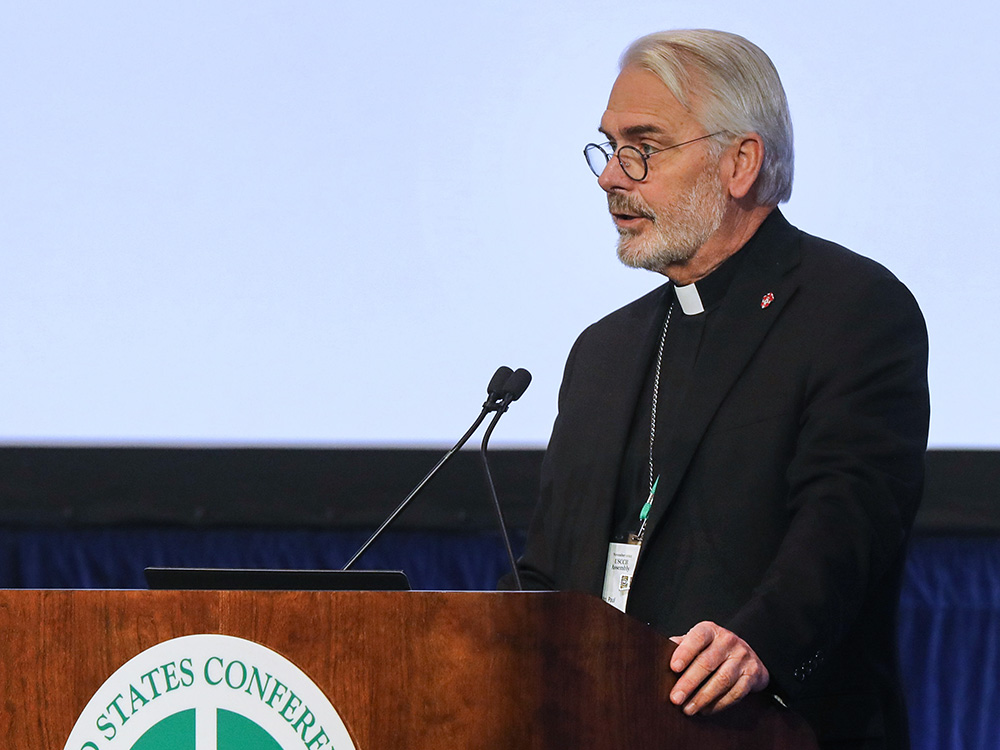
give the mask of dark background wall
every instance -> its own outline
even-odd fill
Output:
[[[394,449],[367,450],[252,448],[0,447],[0,524],[7,526],[41,525],[74,528],[100,525],[165,524],[194,528],[240,527],[326,529],[353,529],[375,527],[435,463],[443,451]],[[933,450],[928,453],[925,495],[916,523],[917,534],[1000,534],[1000,451]],[[440,531],[478,531],[494,527],[477,452],[461,451],[398,521],[398,528]],[[514,528],[526,528],[535,501],[542,450],[497,450],[491,453],[491,467],[508,522]]]

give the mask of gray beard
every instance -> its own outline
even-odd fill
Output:
[[[722,224],[725,208],[725,197],[714,175],[707,172],[702,174],[689,192],[672,205],[657,212],[636,197],[625,195],[609,195],[609,206],[615,213],[624,212],[652,217],[652,226],[642,233],[619,229],[618,256],[623,265],[662,273],[668,266],[689,261]]]

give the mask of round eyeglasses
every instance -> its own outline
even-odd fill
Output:
[[[585,146],[584,155],[591,170],[596,176],[600,177],[610,160],[612,155],[616,155],[622,169],[626,176],[635,181],[643,181],[648,174],[648,158],[653,155],[723,134],[726,131],[719,131],[660,149],[649,150],[645,152],[634,146],[622,146],[616,152],[612,147],[610,142],[599,144],[590,143]]]

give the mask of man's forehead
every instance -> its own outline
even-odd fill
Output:
[[[628,65],[619,75],[612,89],[606,110],[601,121],[601,132],[633,136],[664,134],[671,134],[696,122],[694,115],[682,105],[655,73],[643,68]]]

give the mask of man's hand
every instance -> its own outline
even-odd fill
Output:
[[[764,689],[769,684],[769,672],[748,644],[735,634],[712,622],[705,621],[697,624],[684,636],[670,638],[678,645],[672,657],[670,667],[677,673],[683,672],[670,695],[671,702],[680,706],[693,695],[683,708],[684,714],[693,715],[699,712],[711,714],[720,711],[744,698],[747,694]]]

